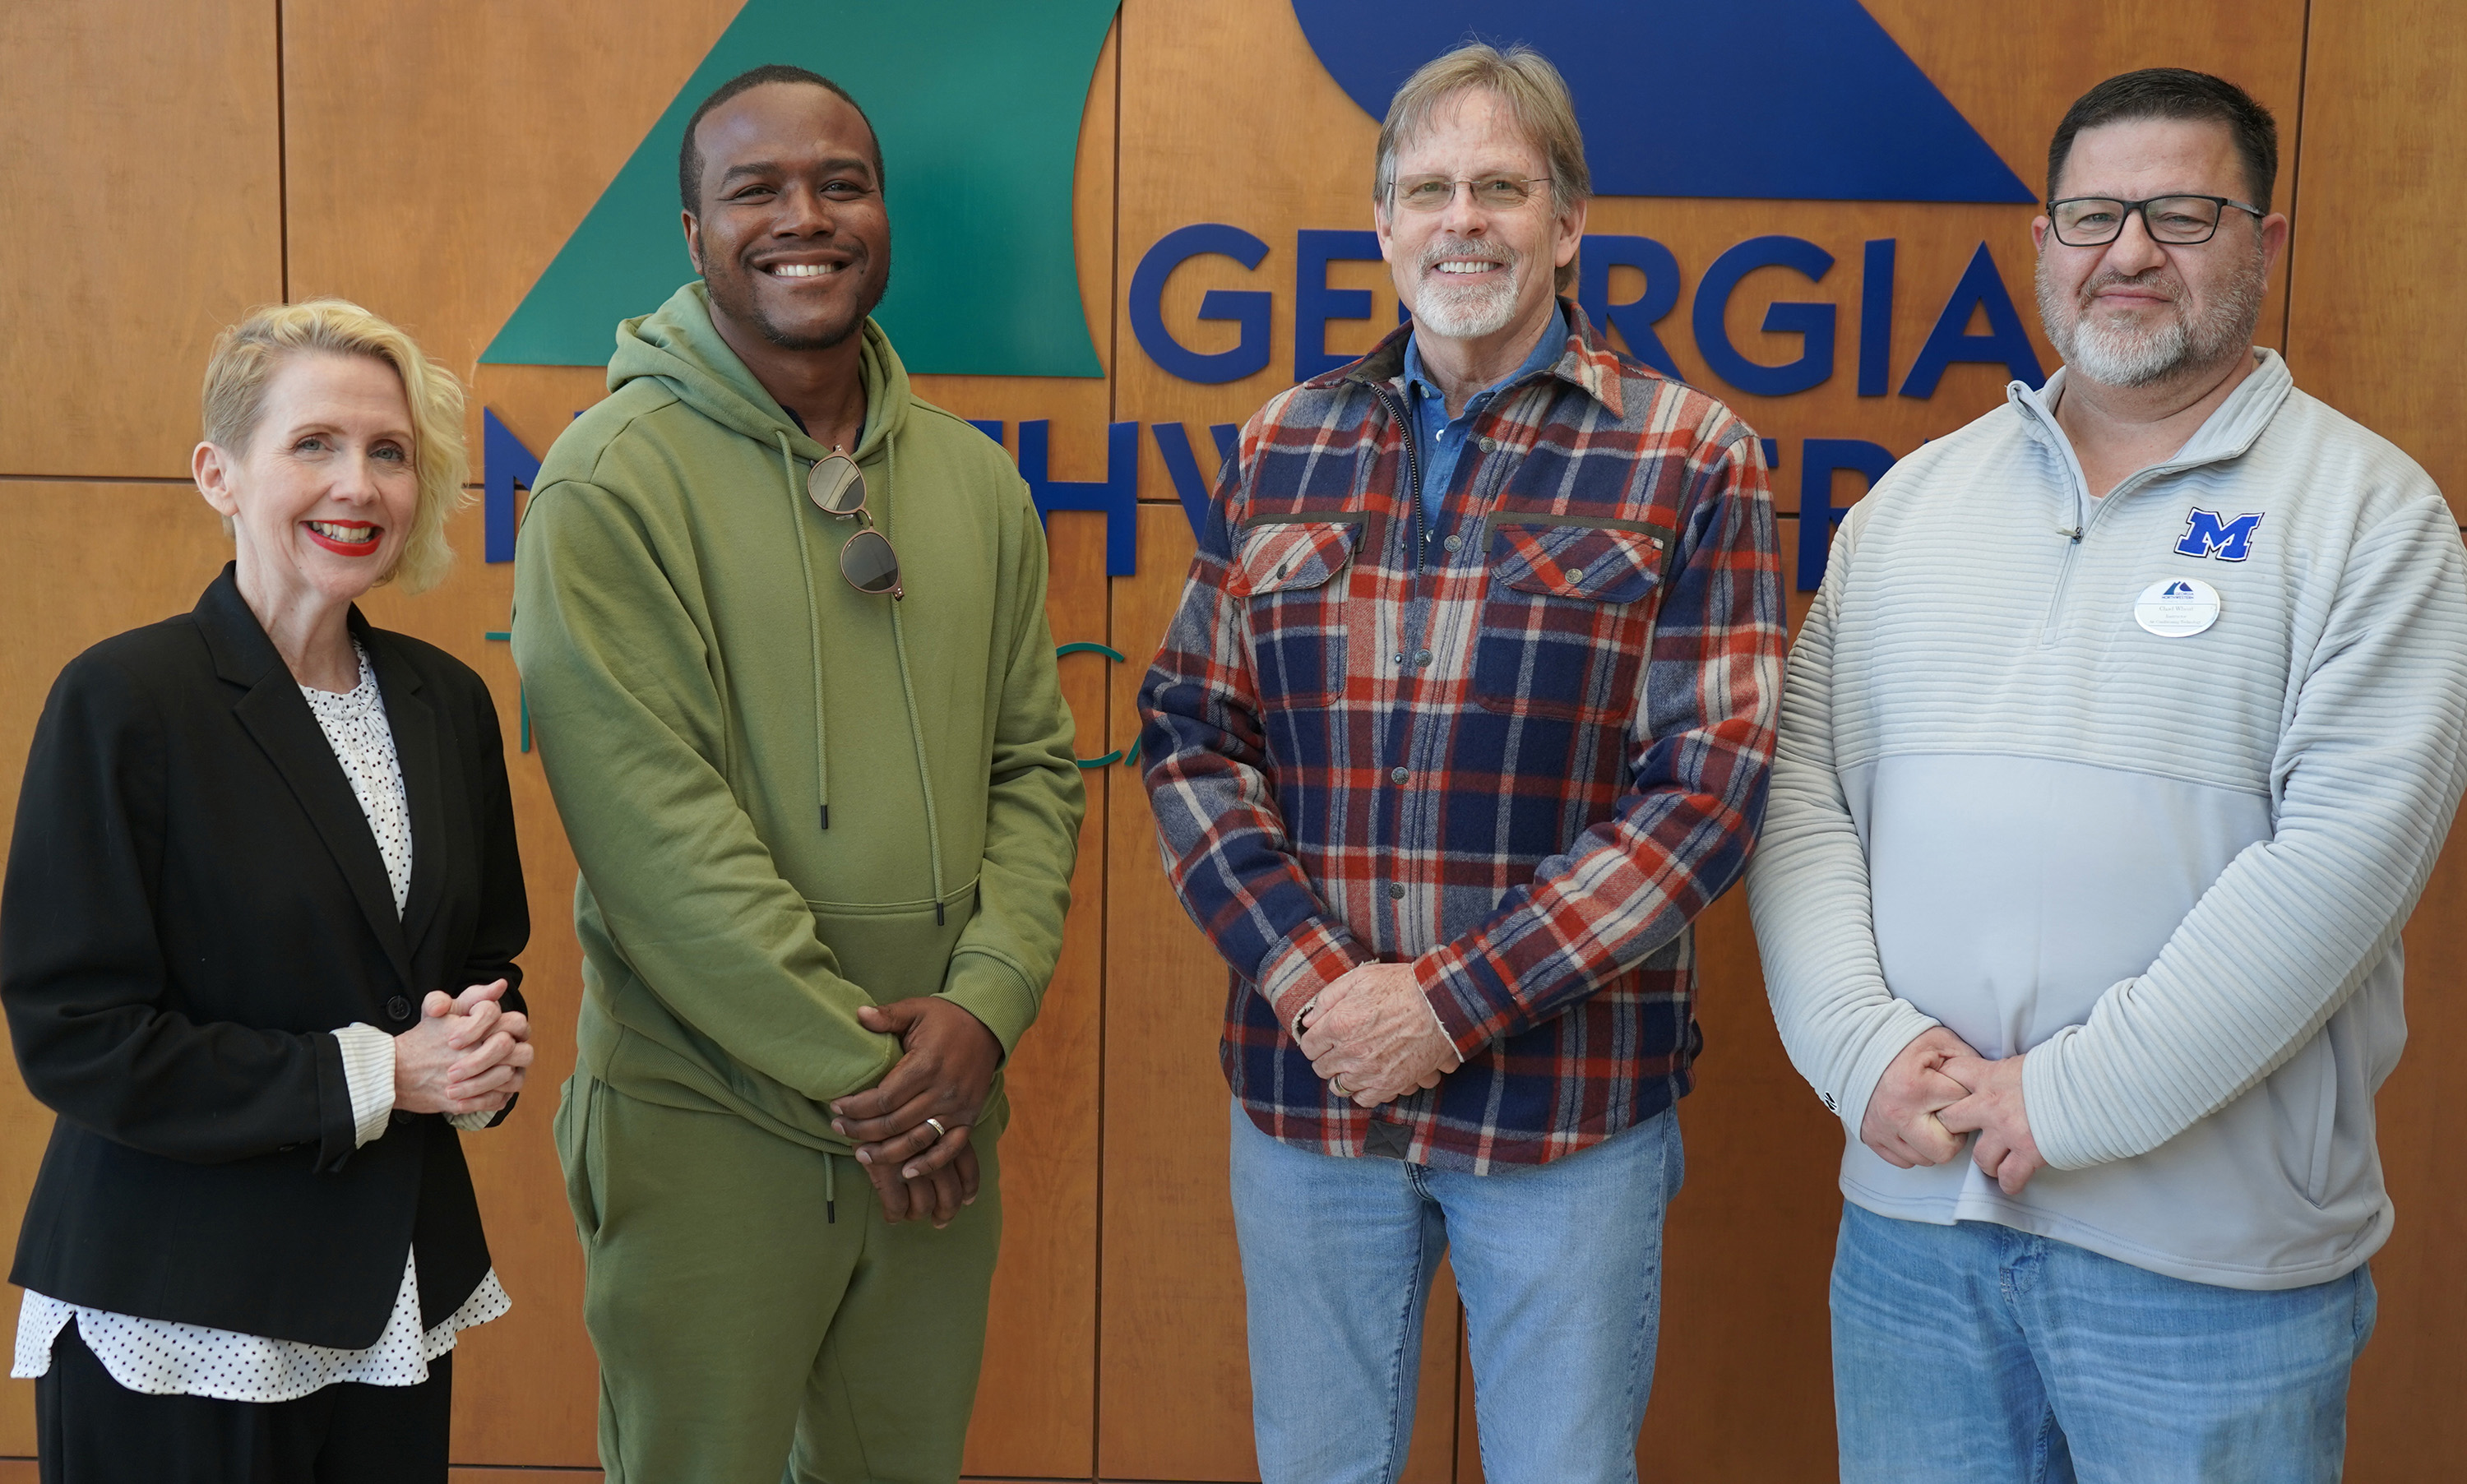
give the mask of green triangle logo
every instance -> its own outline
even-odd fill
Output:
[[[904,0],[899,5],[824,0],[748,0],[480,358],[484,364],[604,365],[620,320],[653,310],[692,275],[677,221],[676,161],[686,121],[702,99],[726,79],[766,62],[805,66],[847,87],[871,119],[883,145],[894,236],[894,283],[875,315],[916,373],[1097,377],[1103,374],[1079,299],[1071,214],[1077,139],[1088,89],[1119,0]]]

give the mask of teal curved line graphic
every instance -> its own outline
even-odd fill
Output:
[[[1095,377],[1103,374],[1079,299],[1072,214],[1078,132],[1089,86],[1119,0],[748,0],[481,356],[483,364],[604,365],[619,320],[653,310],[692,275],[677,221],[676,159],[687,117],[716,85],[752,67],[779,61],[807,67],[844,85],[868,112],[883,142],[894,236],[893,285],[877,315],[912,373]]]
[[[1127,753],[1120,748],[1093,759],[1074,758],[1075,765],[1083,771],[1102,768],[1119,761],[1128,765],[1135,764],[1140,753],[1141,739],[1136,739]],[[1075,653],[1090,652],[1100,654],[1116,663],[1128,663],[1125,655],[1108,645],[1092,641],[1074,641],[1057,646],[1056,660]]]

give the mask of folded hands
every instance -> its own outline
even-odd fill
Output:
[[[1971,1158],[2006,1195],[2018,1195],[2045,1164],[2031,1133],[2024,1101],[2022,1055],[1987,1061],[1954,1032],[1940,1025],[1924,1032],[1902,1050],[1879,1081],[1862,1117],[1861,1141],[1899,1169],[1944,1164],[1961,1152],[1960,1135],[1977,1134]]]
[[[417,1113],[498,1113],[519,1092],[534,1053],[525,1013],[505,1008],[501,1001],[509,983],[502,979],[470,987],[454,997],[440,989],[426,995],[418,1023],[395,1038],[396,1108]]]
[[[1410,964],[1372,963],[1359,966],[1332,981],[1299,1016],[1300,1045],[1318,1074],[1338,1093],[1366,1108],[1379,1106],[1414,1091],[1437,1086],[1441,1076],[1461,1064],[1456,1047],[1439,1023]]]

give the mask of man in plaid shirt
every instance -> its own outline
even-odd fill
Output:
[[[1167,868],[1186,908],[1234,969],[1222,1056],[1234,1095],[1232,1184],[1246,1283],[1259,1465],[1266,1481],[1394,1480],[1410,1437],[1421,1315],[1436,1263],[1451,1248],[1469,1328],[1485,1475],[1495,1483],[1629,1480],[1653,1364],[1664,1207],[1682,1171],[1674,1110],[1698,1047],[1690,921],[1739,877],[1763,810],[1784,630],[1774,522],[1757,438],[1728,409],[1612,351],[1562,291],[1572,281],[1590,183],[1565,82],[1539,55],[1471,45],[1428,63],[1398,91],[1381,135],[1373,208],[1384,253],[1415,321],[1359,362],[1278,395],[1251,420],[1221,477],[1182,604],[1142,691],[1149,790]]]

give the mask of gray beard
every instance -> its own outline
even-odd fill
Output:
[[[1475,339],[1504,330],[1515,314],[1525,263],[1520,259],[1510,259],[1505,281],[1491,287],[1445,287],[1425,263],[1424,285],[1413,312],[1415,324],[1449,339]]]
[[[2049,279],[2044,256],[2040,261],[2035,284],[2042,322],[2064,363],[2077,374],[2107,387],[2139,388],[2161,383],[2189,370],[2213,364],[2251,345],[2266,285],[2265,260],[2257,246],[2247,264],[2228,281],[2221,296],[2200,320],[2188,323],[2181,315],[2148,328],[2085,315],[2079,298],[2070,301]]]

